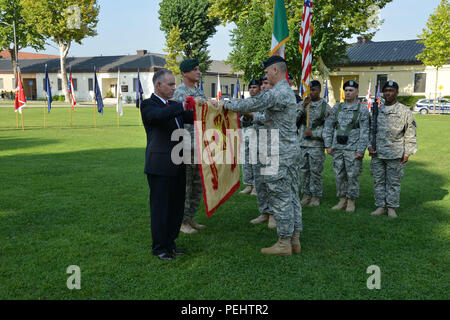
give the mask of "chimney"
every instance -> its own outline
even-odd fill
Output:
[[[147,54],[147,50],[137,50],[137,55],[139,56],[143,56]]]

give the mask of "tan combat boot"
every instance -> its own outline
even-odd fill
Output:
[[[190,220],[189,223],[193,228],[197,229],[202,230],[207,228],[207,226],[199,224],[199,223],[193,220]]]
[[[269,214],[263,213],[265,214],[261,214],[258,218],[251,220],[251,223],[254,224],[258,224],[266,221],[269,220]]]
[[[250,194],[252,192],[253,188],[253,186],[248,186],[238,194]]]
[[[276,221],[274,217],[274,215],[270,215],[269,217],[268,228],[271,229],[275,229],[277,226]]]
[[[335,211],[341,210],[345,210],[347,206],[347,198],[345,197],[341,197],[338,204],[331,209]]]
[[[255,187],[253,187],[252,192],[251,191],[250,195],[255,196],[257,196],[257,192]]]
[[[181,226],[180,231],[186,234],[196,234],[199,232],[191,226],[189,222],[183,222]]]
[[[396,212],[394,208],[388,208],[388,217],[393,219],[398,218],[398,214],[397,216]]]
[[[309,195],[307,195],[305,194],[302,199],[301,202],[301,206],[303,206],[303,207],[308,205],[309,204],[311,200],[311,196]]]
[[[387,213],[386,209],[384,207],[380,207],[375,210],[375,211],[370,214],[373,216],[379,216],[386,215]]]
[[[357,200],[351,199],[347,199],[347,203],[346,212],[350,213],[354,213],[356,208],[355,201]]]
[[[312,197],[312,198],[308,205],[310,207],[316,207],[320,206],[320,198],[318,197]]]
[[[264,254],[274,255],[287,256],[291,256],[292,254],[291,238],[287,238],[279,238],[278,242],[273,246],[269,248],[264,248],[260,251]]]
[[[301,252],[301,244],[299,239],[300,235],[300,233],[299,232],[295,232],[292,237],[291,240],[292,253],[295,254],[300,254]]]

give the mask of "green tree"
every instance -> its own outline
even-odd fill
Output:
[[[181,40],[180,36],[181,32],[179,27],[174,25],[171,30],[168,38],[166,44],[166,48],[163,50],[168,54],[166,58],[166,68],[172,71],[175,75],[179,75],[181,73],[179,67],[180,60],[183,58],[183,51],[187,45]]]
[[[315,33],[312,39],[313,69],[317,72],[324,73],[345,58],[347,46],[345,40],[351,38],[355,35],[363,35],[369,38],[373,36],[380,22],[374,13],[393,0],[315,0],[313,20]],[[211,6],[209,14],[213,17],[221,18],[223,24],[234,22],[237,26],[232,32],[232,42],[233,51],[230,55],[229,61],[235,69],[246,70],[245,64],[260,65],[262,59],[269,56],[273,19],[273,9],[275,0],[210,0]],[[290,35],[290,39],[286,46],[286,55],[289,71],[293,76],[297,87],[300,82],[301,76],[301,57],[298,46],[303,8],[302,2],[298,0],[285,0],[286,10]],[[253,32],[249,35],[247,28],[252,28]],[[253,41],[253,39],[266,39],[262,41]],[[251,76],[246,74],[247,79]]]
[[[426,65],[433,66],[436,68],[436,80],[434,104],[434,109],[436,112],[436,105],[438,86],[438,71],[446,62],[449,57],[450,59],[450,3],[446,0],[442,0],[441,2],[435,10],[430,16],[427,22],[426,28],[424,28],[422,34],[418,36],[421,40],[418,41],[423,44],[426,48],[416,57]]]
[[[23,11],[23,15],[28,25],[33,27],[41,34],[51,39],[58,45],[60,52],[61,76],[62,74],[63,87],[66,101],[69,101],[69,95],[67,91],[68,84],[67,79],[66,62],[66,58],[70,49],[72,42],[80,44],[84,38],[97,35],[96,28],[98,21],[98,16],[100,8],[96,0],[21,0]]]
[[[17,79],[17,63],[18,57],[16,57],[16,52],[18,52],[22,49],[28,47],[38,50],[44,50],[45,38],[32,27],[26,24],[22,15],[22,7],[19,0],[0,0],[0,50],[7,50],[10,54],[13,66],[15,79]],[[16,45],[14,39],[14,28],[15,26],[16,40]]]
[[[159,16],[161,23],[161,30],[165,32],[167,42],[174,26],[178,26],[180,31],[180,40],[185,46],[183,50],[184,56],[188,58],[197,58],[200,62],[200,68],[202,72],[207,71],[211,63],[208,48],[207,40],[216,33],[216,28],[221,21],[216,17],[208,17],[208,11],[210,7],[208,0],[162,0],[160,4]]]

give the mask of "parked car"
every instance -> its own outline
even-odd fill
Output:
[[[414,111],[422,114],[435,113],[434,106],[434,99],[422,99],[418,101],[417,102],[414,107]],[[442,113],[449,114],[450,112],[450,99],[438,98],[436,104],[436,113]]]

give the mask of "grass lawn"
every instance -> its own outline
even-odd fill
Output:
[[[395,220],[371,217],[369,213],[374,210],[373,183],[369,171],[369,158],[365,159],[361,183],[361,194],[355,214],[335,213],[329,209],[337,202],[330,157],[326,162],[323,205],[317,209],[305,208],[303,212],[302,255],[289,257],[275,257],[262,255],[259,250],[276,242],[276,232],[263,225],[252,226],[249,221],[258,215],[255,197],[235,194],[210,220],[206,217],[203,204],[196,219],[209,227],[193,237],[181,234],[177,242],[179,248],[186,250],[189,254],[166,264],[151,255],[151,237],[149,225],[148,185],[143,171],[146,140],[143,126],[139,126],[137,108],[128,107],[122,119],[120,129],[116,125],[116,115],[113,108],[105,108],[104,116],[97,116],[97,128],[93,128],[93,111],[89,108],[79,108],[73,115],[73,127],[69,128],[69,108],[55,108],[47,118],[47,128],[43,129],[43,111],[36,108],[25,109],[25,131],[17,130],[15,113],[9,108],[0,108],[0,299],[275,299],[450,299],[450,251],[450,196],[450,116],[417,116],[419,151],[408,164],[402,186],[400,218]],[[81,269],[81,290],[68,290],[66,267],[77,264]],[[381,290],[368,290],[365,283],[370,275],[365,271],[373,264],[381,268]]]

